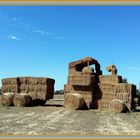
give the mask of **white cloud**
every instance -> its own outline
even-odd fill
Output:
[[[140,67],[126,67],[125,69],[127,70],[134,71],[140,71]]]
[[[13,40],[21,40],[21,38],[19,38],[13,35],[9,35],[9,38]]]
[[[43,35],[53,35],[55,34],[51,32],[47,32],[42,30],[36,30],[33,32],[39,33]]]
[[[42,30],[36,30],[33,32],[39,33],[43,35],[48,35],[49,33]]]
[[[0,20],[0,25],[2,28],[2,33],[0,33],[4,36],[3,39],[20,40],[38,40],[42,40],[46,38],[47,40],[47,37],[51,37],[55,39],[65,39],[63,37],[59,37],[59,33],[57,36],[55,33],[48,31],[48,29],[46,28],[42,28],[42,25],[37,22],[36,23],[28,22],[26,21],[26,17],[24,20],[22,17],[16,16],[10,16],[9,13],[0,10]],[[58,35],[58,38],[57,37]]]

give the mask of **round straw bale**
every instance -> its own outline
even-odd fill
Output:
[[[106,69],[108,72],[111,72],[112,68],[112,64],[111,66],[107,66]]]
[[[1,97],[1,104],[4,106],[9,106],[13,105],[13,103],[14,93],[4,93]]]
[[[82,70],[82,73],[85,75],[93,75],[94,73],[94,69],[92,67],[86,66],[88,67],[84,67]]]
[[[15,95],[13,100],[14,106],[21,107],[30,106],[31,102],[32,99],[31,99],[30,95],[26,94],[28,93],[19,93],[21,94],[17,94]]]
[[[78,93],[66,93],[64,97],[65,97],[64,103],[64,107],[70,109],[75,109],[75,110],[79,109],[83,109],[86,103],[85,102],[84,98]]]
[[[126,110],[126,106],[122,100],[115,99],[111,101],[109,105],[110,111],[112,112],[121,113],[125,111]]]

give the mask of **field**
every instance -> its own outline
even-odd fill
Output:
[[[139,135],[140,133],[140,112],[122,113],[116,113],[102,112],[91,110],[66,110],[63,106],[63,96],[61,95],[55,95],[54,100],[51,100],[47,102],[45,106],[27,107],[0,107],[0,134],[3,135],[34,135],[57,136],[84,136],[105,135]]]

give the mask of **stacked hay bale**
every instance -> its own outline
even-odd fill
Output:
[[[78,93],[84,98],[86,103],[89,108],[90,108],[90,104],[92,100],[92,94],[94,90],[94,86],[92,86],[95,80],[95,79],[94,75],[84,75],[78,76],[74,75],[76,76],[68,76],[68,84],[64,86],[65,93],[71,93],[69,94],[77,92]]]
[[[37,88],[38,80],[38,78],[34,77],[26,77],[26,82],[27,94],[31,96],[32,100],[32,105],[39,105],[38,101],[37,100],[37,90],[38,86]]]
[[[54,88],[55,81],[54,79],[39,77],[19,77],[15,78],[7,78],[2,80],[2,94],[7,93],[5,92],[17,94],[23,93],[19,95],[20,96],[16,95],[15,101],[16,99],[15,104],[17,106],[19,106],[17,102],[17,100],[20,100],[22,103],[22,101],[27,99],[24,98],[28,98],[26,94],[25,96],[25,93],[32,98],[32,105],[42,105],[48,100],[53,98]],[[30,103],[25,102],[24,104],[23,102],[21,106],[26,106]],[[23,94],[24,93],[24,96]]]
[[[136,86],[132,84],[122,83],[122,76],[118,76],[117,73],[117,69],[115,65],[112,65],[106,68],[107,72],[108,71],[113,73],[110,75],[102,75],[102,71],[100,69],[100,65],[97,60],[88,57],[83,59],[69,63],[68,76],[68,80],[66,85],[64,85],[64,90],[65,94],[69,94],[78,93],[83,97],[86,103],[90,109],[97,109],[109,111],[122,112],[127,109],[131,110],[135,108],[134,97],[135,99],[136,90]],[[80,101],[77,97],[72,95],[70,96],[66,96],[65,101],[66,99],[66,103],[69,104],[70,100],[68,100],[67,98],[73,99],[78,99],[77,101]],[[93,68],[89,67],[91,64],[95,64],[95,72]]]
[[[90,57],[86,57],[86,58],[76,61],[69,63],[68,72],[68,80],[66,85],[64,85],[64,92],[67,93],[71,94],[72,93],[79,93],[84,99],[86,103],[89,108],[93,108],[91,106],[92,98],[94,91],[94,85],[96,81],[96,77],[101,74],[102,74],[102,71],[100,69],[100,65],[97,60],[94,59]],[[95,66],[95,72],[94,69],[89,65],[91,65],[94,64]]]
[[[19,80],[18,84],[19,83],[18,85],[19,89],[19,93],[23,92],[21,93],[27,93],[27,77],[20,77],[18,78]]]
[[[19,83],[19,78],[5,78],[7,79],[2,79],[2,94],[11,92],[14,93],[18,93],[19,91],[19,85],[18,87]]]
[[[27,93],[31,96],[33,101],[32,102],[36,104],[36,103],[42,105],[46,102],[46,100],[52,99],[53,98],[54,86],[55,81],[53,79],[47,78],[37,77],[39,78],[31,77],[27,77],[27,91],[28,91]]]
[[[132,84],[122,83],[121,82],[121,76],[109,75],[105,75],[107,76],[99,76],[100,81],[101,82],[96,85],[96,92],[94,96],[94,99],[97,103],[98,101],[98,108],[101,110],[108,110],[118,112],[122,112],[127,108],[128,110],[132,110],[134,107],[134,99],[136,91],[136,86]]]

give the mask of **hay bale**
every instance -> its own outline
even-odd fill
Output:
[[[111,72],[112,68],[112,64],[111,66],[107,66],[106,69],[106,71]]]
[[[86,104],[84,98],[78,93],[66,93],[65,96],[64,103],[64,107],[70,109],[75,109],[75,110],[79,109],[83,109],[84,108]]]
[[[20,93],[25,92],[26,93],[28,89],[27,90],[27,85],[25,84],[21,84],[19,88],[19,91]]]
[[[46,97],[46,92],[38,92],[37,95],[37,99],[44,100],[48,99],[46,98],[47,96]]]
[[[18,83],[18,78],[4,78],[6,79],[2,79],[2,85],[7,85],[8,84],[13,85],[17,85]]]
[[[37,88],[37,92],[47,92],[47,85],[43,85],[39,84],[35,87]]]
[[[35,92],[28,92],[28,95],[33,99],[31,100],[36,100],[37,98],[37,93]]]
[[[38,78],[38,84],[46,85],[47,83],[47,78],[39,77]]]
[[[28,92],[28,96],[29,94],[32,99],[31,104],[32,106],[36,105],[39,105],[37,98],[37,93],[35,92]]]
[[[89,86],[93,85],[93,84],[95,81],[95,76],[93,75],[85,75],[77,76],[73,75],[75,76],[68,76],[68,85],[79,86]]]
[[[99,78],[100,83],[111,83],[116,84],[114,83],[118,84],[116,83],[122,83],[122,77],[121,76],[113,75],[100,75]]]
[[[45,84],[49,85],[52,85],[53,86],[55,82],[55,80],[50,78],[39,77],[37,78],[38,80],[38,84],[47,85]]]
[[[22,84],[27,84],[27,77],[19,77],[19,83]]]
[[[38,78],[34,77],[27,77],[27,84],[30,85],[37,85],[38,83]]]
[[[126,106],[122,100],[115,99],[111,101],[109,105],[109,110],[112,112],[121,113],[125,111],[126,110]]]
[[[30,85],[27,85],[26,87],[28,92],[37,92],[38,88],[37,85],[32,85],[34,84]]]
[[[1,97],[1,104],[4,106],[12,106],[13,104],[14,93],[4,93]]]
[[[94,73],[94,69],[92,67],[86,66],[88,67],[84,67],[82,70],[82,74],[85,75],[93,75]]]
[[[19,93],[21,94],[17,94],[15,95],[13,100],[14,106],[21,107],[30,106],[31,104],[31,100],[32,100],[30,95],[29,95],[26,93]]]
[[[3,85],[2,88],[2,93],[16,93],[14,92],[18,93],[18,89],[19,90],[17,85]]]

